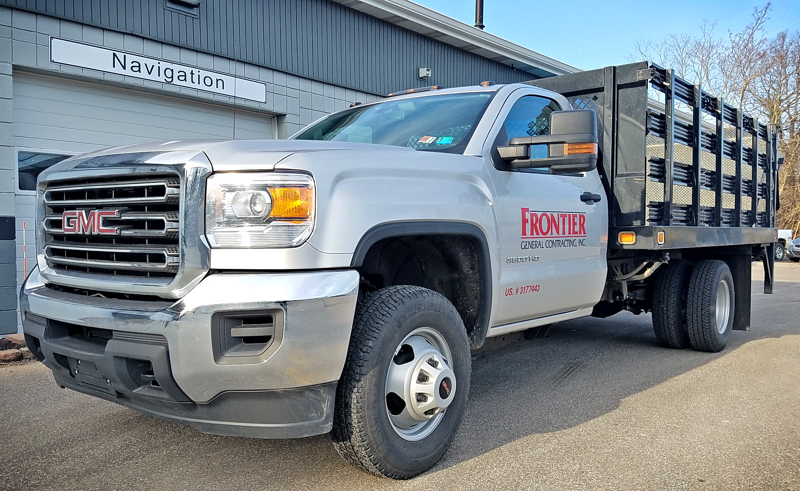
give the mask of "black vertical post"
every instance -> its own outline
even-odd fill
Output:
[[[615,186],[617,171],[617,154],[619,150],[616,143],[617,134],[618,114],[616,67],[611,66],[604,69],[604,86],[602,111],[598,111],[598,117],[602,117],[603,134],[597,136],[602,143],[600,148],[602,161],[605,168],[611,195],[615,196],[616,190]],[[616,226],[618,213],[611,211],[609,219],[609,226]],[[644,210],[644,195],[642,199],[641,209]],[[611,206],[608,210],[614,210]]]
[[[770,126],[766,124],[765,131],[765,166],[764,170],[765,182],[765,193],[766,227],[772,227],[772,208],[773,204],[772,175],[771,141],[770,136]]]
[[[702,90],[700,85],[694,85],[693,118],[693,130],[692,141],[693,149],[692,153],[693,173],[692,208],[692,224],[696,226],[700,225],[700,195],[702,168],[701,161],[701,149],[702,127],[701,113],[702,109]]]
[[[743,153],[742,136],[743,115],[742,114],[741,108],[736,108],[736,124],[735,161],[736,174],[735,177],[735,219],[734,226],[738,227],[742,226],[741,220],[742,202],[742,157]]]
[[[751,219],[751,224],[758,226],[758,193],[759,189],[758,170],[758,128],[759,126],[758,119],[754,117],[753,120],[753,128],[751,136],[751,144],[752,180],[751,184],[752,190]]]
[[[723,120],[724,106],[724,101],[721,97],[717,99],[716,144],[717,151],[716,154],[715,207],[715,226],[719,227],[722,226],[722,217],[724,173],[723,163],[724,153],[724,124]]]
[[[663,226],[670,226],[672,217],[673,186],[674,144],[674,91],[675,79],[673,69],[666,69],[666,75],[668,87],[665,93],[665,117],[664,158],[665,166],[664,208]]]
[[[773,132],[769,135],[771,147],[770,151],[772,155],[772,183],[774,192],[775,200],[773,204],[773,209],[775,213],[773,213],[771,226],[773,227],[777,226],[775,222],[777,209],[779,206],[780,202],[778,194],[778,174],[777,176],[778,168],[778,137],[779,127],[775,126]]]
[[[485,26],[484,26],[483,22],[484,4],[483,0],[476,0],[475,22],[474,27],[483,30]]]

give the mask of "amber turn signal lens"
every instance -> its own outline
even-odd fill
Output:
[[[564,146],[564,155],[567,156],[571,155],[590,154],[597,154],[598,150],[598,145],[595,143],[565,143]]]
[[[311,218],[313,210],[313,192],[311,188],[297,187],[282,187],[278,188],[268,188],[273,201],[272,210],[270,214],[270,218],[287,219],[306,219]]]
[[[635,232],[620,232],[618,235],[618,243],[621,245],[631,245],[635,244],[636,240],[636,236]]]
[[[657,235],[657,241],[658,245],[663,245],[665,242],[665,232],[661,231],[659,231]]]

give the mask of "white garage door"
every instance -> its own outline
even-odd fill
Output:
[[[37,166],[41,167],[59,159],[58,155],[73,155],[110,147],[160,140],[203,139],[252,139],[275,138],[274,118],[266,114],[154,94],[146,91],[131,90],[36,75],[15,73],[13,81],[13,135],[19,158],[33,172],[17,176],[16,216],[18,277],[17,284],[21,285],[25,275],[23,267],[23,222],[26,230],[25,241],[27,248],[27,270],[32,269],[35,264],[34,231],[34,195],[31,184]]]
[[[15,75],[13,88],[14,120],[14,139],[17,147],[55,150],[82,153],[109,147],[158,140],[238,138],[243,139],[273,138],[273,118],[267,115],[220,106],[155,95],[147,92],[113,88],[105,86],[30,75]]]

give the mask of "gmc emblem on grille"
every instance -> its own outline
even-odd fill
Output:
[[[119,227],[105,227],[102,221],[106,218],[120,218],[120,210],[73,210],[63,212],[62,217],[62,230],[64,234],[101,235],[117,235]]]

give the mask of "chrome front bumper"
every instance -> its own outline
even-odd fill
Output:
[[[354,270],[283,274],[211,274],[178,301],[142,301],[83,296],[47,287],[36,269],[26,280],[21,293],[24,332],[33,353],[52,369],[59,385],[114,401],[161,418],[188,423],[204,432],[270,438],[305,436],[330,431],[335,388],[345,362],[356,303],[360,275]],[[259,343],[243,345],[239,340],[230,341],[231,329],[223,320],[232,316],[238,319],[264,314],[274,320],[272,340],[259,349]]]

